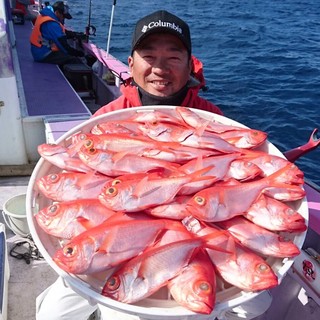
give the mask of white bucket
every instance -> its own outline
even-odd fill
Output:
[[[26,194],[20,194],[9,199],[4,203],[3,210],[3,217],[6,224],[15,234],[25,237],[30,233],[27,220],[26,209]]]

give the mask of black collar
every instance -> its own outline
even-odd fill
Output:
[[[147,92],[140,87],[133,81],[133,85],[137,86],[139,93],[140,99],[143,106],[154,105],[167,105],[180,106],[185,98],[187,94],[188,90],[188,84],[183,87],[180,91],[171,96],[167,97],[161,97],[153,95]]]

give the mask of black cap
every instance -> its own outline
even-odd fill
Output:
[[[188,52],[191,53],[191,43],[190,32],[188,24],[186,23],[178,17],[164,10],[160,10],[144,17],[137,22],[133,35],[132,42],[132,52],[136,49],[143,39],[144,39],[149,35],[153,33],[169,33],[174,35],[178,37],[182,42],[185,46]]]
[[[52,7],[53,7],[53,12],[58,11],[63,14],[64,18],[67,19],[72,19],[72,17],[69,12],[69,6],[63,3],[65,2],[62,1],[58,1],[54,3]]]

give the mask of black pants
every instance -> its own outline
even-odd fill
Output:
[[[77,57],[66,54],[60,51],[52,51],[48,56],[44,58],[41,62],[45,63],[58,64],[56,65],[72,64],[76,64],[81,63],[81,60]]]

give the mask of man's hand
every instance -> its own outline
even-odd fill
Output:
[[[66,30],[65,33],[68,39],[73,39],[84,40],[86,39],[86,35],[84,33],[80,32],[76,32],[68,30]]]

